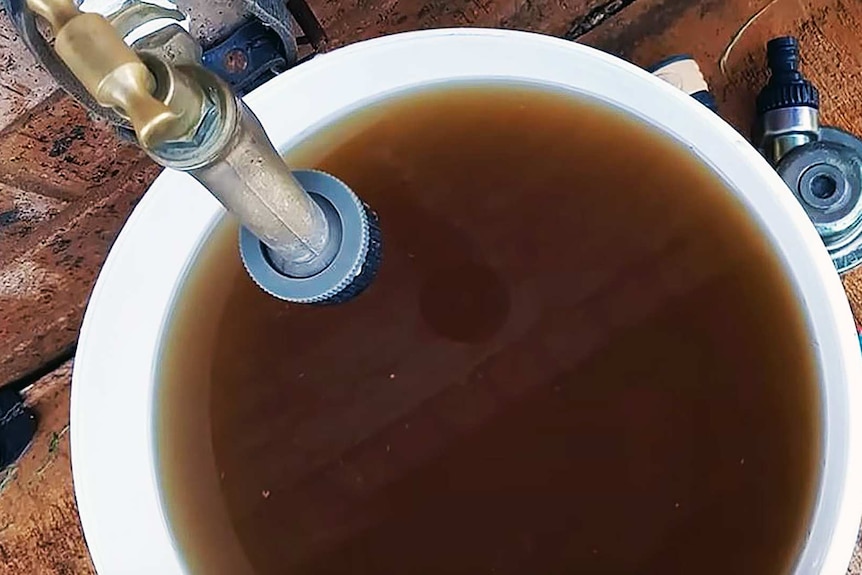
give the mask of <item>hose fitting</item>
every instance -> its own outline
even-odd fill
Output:
[[[160,37],[181,48],[180,53],[168,55],[162,44],[138,40],[139,53],[128,47],[110,21],[100,14],[81,12],[73,0],[27,0],[28,9],[45,19],[54,30],[56,54],[95,101],[131,123],[140,146],[160,165],[188,173],[206,187],[242,224],[241,249],[247,269],[257,283],[275,297],[301,303],[341,302],[362,292],[373,278],[380,258],[379,232],[375,216],[346,185],[325,173],[301,177],[314,187],[309,190],[296,178],[272,144],[258,120],[226,82],[200,64],[200,45],[176,24],[159,31]],[[147,14],[133,10],[122,13],[136,22]]]
[[[817,140],[819,132],[819,92],[813,84],[807,80],[799,69],[800,58],[798,41],[792,37],[786,36],[770,40],[767,44],[767,60],[770,71],[770,80],[758,95],[756,102],[758,120],[753,133],[753,143],[774,167],[791,149]]]

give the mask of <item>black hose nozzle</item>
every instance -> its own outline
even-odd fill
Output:
[[[800,62],[799,42],[795,37],[785,36],[771,39],[767,44],[767,61],[771,76],[768,83],[757,97],[757,113],[761,114],[777,109],[802,106],[819,109],[819,93],[815,86],[805,78],[799,68]]]

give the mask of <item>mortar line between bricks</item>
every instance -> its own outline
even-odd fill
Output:
[[[22,187],[11,182],[12,178],[10,177],[8,181],[1,176],[5,176],[4,172],[0,168],[0,188],[5,187],[19,190],[30,196],[36,196],[46,201],[60,202],[63,203],[63,207],[74,201],[79,201],[82,196],[77,196],[71,200],[50,195],[43,193],[43,191]]]
[[[156,167],[154,163],[148,157],[144,156],[130,165],[124,173],[109,179],[98,186],[91,188],[88,192],[69,204],[54,217],[42,222],[25,238],[21,241],[16,243],[14,253],[6,254],[0,253],[0,267],[8,264],[39,245],[48,238],[61,233],[69,226],[74,226],[88,208],[104,200],[124,186],[116,183],[132,174],[141,173],[149,166]],[[149,182],[144,188],[149,188]]]
[[[0,176],[3,184],[15,187],[29,193],[35,193],[56,200],[71,203],[81,200],[82,197],[86,197],[90,191],[96,189],[96,187],[71,188],[81,190],[80,194],[72,193],[63,187],[58,185],[46,183],[40,179],[26,176],[18,177],[14,174],[6,172],[0,169]]]
[[[9,133],[15,131],[27,123],[32,118],[39,113],[42,113],[46,108],[58,104],[67,93],[58,87],[35,106],[17,117],[0,131],[0,138],[4,137]]]
[[[77,339],[70,344],[63,348],[55,355],[27,373],[13,380],[0,385],[0,387],[10,387],[19,392],[23,392],[28,388],[36,383],[41,379],[64,365],[65,363],[74,358],[77,347]]]
[[[574,40],[594,30],[636,2],[638,0],[609,0],[597,6],[584,15],[578,18],[571,23],[568,30],[562,37],[568,40]]]
[[[0,82],[0,87],[1,87],[23,98],[27,96],[27,94],[1,81]]]
[[[70,193],[59,186],[46,183],[31,175],[27,175],[23,177],[17,177],[12,173],[6,171],[0,167],[0,183],[9,186],[17,188],[26,192],[40,195],[55,200],[71,203],[80,200],[82,196]]]

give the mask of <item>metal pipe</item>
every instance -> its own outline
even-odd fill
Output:
[[[321,209],[296,180],[270,142],[258,120],[225,83],[198,65],[175,66],[157,58],[148,58],[146,63],[125,43],[107,19],[99,14],[81,12],[72,0],[28,0],[28,6],[50,24],[56,36],[55,51],[100,105],[111,107],[130,118],[141,146],[160,164],[190,173],[217,197],[229,211],[270,248],[275,265],[288,276],[308,277],[324,269],[334,257],[333,247],[329,246],[329,227]]]
[[[326,174],[306,175],[314,197],[302,186],[275,149],[257,118],[224,81],[200,64],[200,46],[176,23],[160,30],[157,37],[135,41],[141,52],[132,51],[112,24],[102,14],[81,12],[73,0],[27,0],[29,9],[46,20],[54,30],[56,54],[98,104],[113,109],[121,118],[128,118],[143,149],[161,165],[189,173],[206,187],[243,225],[241,251],[249,273],[262,288],[283,299],[308,303],[339,302],[358,295],[372,280],[380,259],[380,238],[375,216],[345,184]],[[148,12],[128,1],[119,12],[129,22],[139,22]],[[259,7],[265,3],[249,2]]]
[[[270,142],[258,120],[241,100],[234,96],[220,80],[199,69],[196,74],[210,76],[197,79],[206,86],[216,108],[214,119],[200,130],[212,132],[198,136],[218,141],[205,157],[185,146],[178,146],[190,153],[176,155],[178,145],[170,143],[148,150],[161,164],[188,172],[199,181],[250,231],[269,248],[272,262],[283,274],[293,277],[309,277],[323,270],[334,258],[337,243],[330,241],[329,225],[320,207],[302,187]]]

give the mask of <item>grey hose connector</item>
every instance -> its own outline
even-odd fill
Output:
[[[369,285],[375,276],[380,262],[382,247],[377,217],[343,182],[326,173],[312,170],[293,171],[295,177],[320,208],[329,225],[330,243],[336,247],[329,264],[320,272],[304,277],[292,277],[284,273],[277,263],[277,255],[246,227],[242,227],[240,233],[240,250],[243,262],[251,278],[265,291],[274,297],[299,303],[341,303],[358,295]]]
[[[189,173],[204,185],[242,225],[240,248],[245,266],[254,281],[274,297],[297,303],[332,303],[344,301],[361,293],[373,279],[380,259],[380,236],[376,217],[347,186],[331,175],[312,171],[291,171],[273,146],[260,123],[251,111],[223,82],[207,71],[197,66],[162,66],[154,62],[151,68],[160,86],[174,86],[171,90],[179,93],[185,80],[203,88],[204,98],[202,119],[194,137],[187,142],[170,142],[149,151],[159,163]]]

